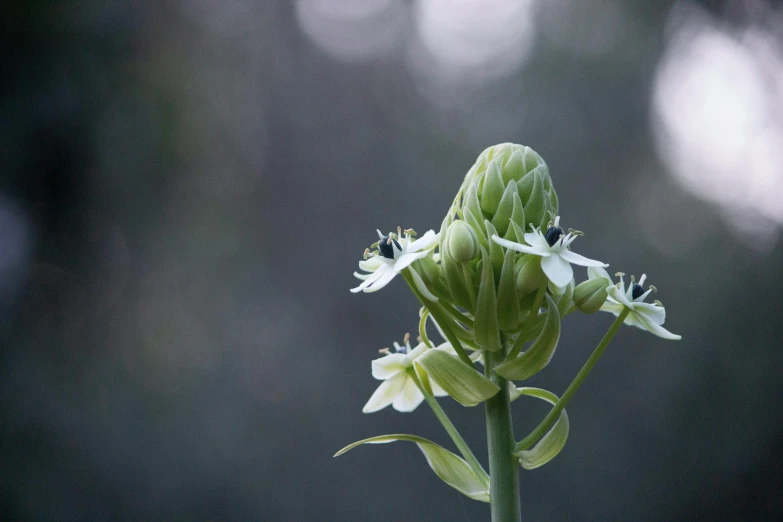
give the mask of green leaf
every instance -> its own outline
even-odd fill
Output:
[[[480,477],[474,472],[465,460],[440,446],[424,438],[412,435],[402,434],[394,434],[374,437],[355,442],[338,451],[334,456],[336,457],[360,445],[367,444],[379,444],[397,441],[409,441],[415,443],[423,453],[430,467],[440,479],[470,498],[480,501],[489,503],[490,499],[489,486],[489,476],[485,473]]]
[[[569,419],[564,409],[555,423],[533,448],[519,451],[514,453],[519,459],[520,465],[525,469],[531,470],[542,466],[558,455],[565,445],[569,434]],[[514,387],[514,391],[509,390],[513,400],[523,395],[535,397],[546,401],[555,406],[559,399],[555,394],[539,388],[523,387]]]
[[[560,333],[560,316],[557,308],[550,296],[546,294],[548,305],[543,327],[541,332],[529,349],[514,359],[505,361],[495,368],[497,374],[509,380],[524,380],[531,377],[543,369],[549,363],[556,349]]]
[[[417,375],[421,375],[422,371],[426,373],[430,379],[436,383],[453,398],[464,406],[474,406],[494,396],[500,389],[496,384],[477,371],[452,355],[442,350],[436,349],[430,349],[414,360],[414,365]]]
[[[475,340],[482,348],[492,351],[499,351],[501,346],[497,315],[497,303],[493,267],[486,250],[481,246],[482,258],[482,270],[474,323]]]

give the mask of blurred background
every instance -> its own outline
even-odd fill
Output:
[[[521,473],[523,514],[529,520],[663,520],[774,519],[783,516],[783,320],[783,269],[783,6],[763,1],[604,1],[182,0],[175,2],[27,1],[4,7],[0,112],[0,448],[0,508],[3,520],[192,520],[487,521],[489,507],[460,496],[435,477],[416,448],[407,444],[363,447],[334,460],[333,452],[356,439],[406,431],[452,446],[426,407],[404,416],[389,409],[367,416],[360,409],[378,384],[369,373],[376,352],[416,328],[418,304],[400,279],[378,294],[351,295],[353,269],[378,228],[437,229],[467,170],[484,147],[507,140],[532,146],[548,161],[566,225],[587,232],[577,251],[629,274],[647,273],[668,310],[667,328],[684,338],[671,343],[625,327],[569,407],[572,435],[563,453],[542,469]],[[555,360],[530,383],[561,393],[611,323],[611,315],[569,316]],[[485,462],[483,410],[442,401],[454,421]],[[514,406],[518,439],[546,413],[545,405],[521,399]]]

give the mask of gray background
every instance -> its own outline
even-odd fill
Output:
[[[667,328],[684,336],[678,343],[625,327],[569,407],[572,434],[564,451],[546,467],[521,474],[523,514],[529,520],[694,520],[778,518],[782,513],[781,333],[783,135],[778,116],[783,103],[783,10],[765,2],[500,2],[479,10],[469,2],[182,1],[178,2],[22,2],[3,8],[3,80],[0,85],[0,401],[2,405],[0,503],[4,520],[487,520],[488,507],[462,497],[435,478],[413,445],[366,446],[334,460],[333,452],[355,439],[403,431],[450,443],[425,406],[407,416],[388,410],[366,416],[359,411],[378,383],[368,371],[378,350],[416,328],[416,302],[400,279],[376,295],[350,295],[355,264],[380,228],[437,229],[465,173],[484,147],[507,140],[532,146],[547,160],[560,198],[563,224],[586,232],[574,250],[611,263],[610,272],[647,273],[668,310]],[[608,314],[569,316],[554,361],[530,383],[561,393],[612,321]],[[442,400],[447,411],[483,460],[483,411]],[[546,406],[521,400],[513,405],[518,435],[534,427]]]

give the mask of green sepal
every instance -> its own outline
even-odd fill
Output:
[[[560,453],[567,441],[569,433],[569,419],[564,409],[555,423],[533,448],[515,451],[514,455],[518,457],[520,465],[525,469],[530,470],[540,467],[547,463]],[[514,391],[510,390],[511,400],[523,395],[530,396],[544,400],[553,405],[557,404],[559,398],[551,392],[539,388],[515,387]]]
[[[480,198],[481,208],[490,215],[494,215],[497,209],[505,190],[505,186],[501,175],[499,166],[497,161],[493,160],[489,164],[485,173],[483,186],[481,189],[481,196]]]
[[[474,368],[469,366],[454,356],[442,350],[436,349],[430,349],[414,360],[413,365],[419,378],[424,373],[454,399],[462,405],[470,407],[481,403],[495,395],[500,389],[497,385]]]
[[[525,147],[524,158],[525,168],[527,172],[529,172],[537,167],[541,167],[547,171],[546,164],[541,156],[535,151],[529,147]]]
[[[501,346],[498,324],[497,311],[497,303],[493,270],[489,253],[482,247],[482,269],[474,323],[474,331],[477,344],[483,348],[493,352],[500,350]]]
[[[499,236],[503,237],[508,229],[509,223],[509,219],[511,218],[513,209],[514,196],[518,197],[516,187],[516,183],[509,183],[506,187],[497,209],[493,215],[492,222],[496,229]]]
[[[497,309],[498,323],[501,330],[508,331],[517,327],[519,323],[521,314],[517,292],[515,273],[515,252],[507,248],[501,272],[500,280],[498,284],[497,303]]]
[[[512,211],[509,223],[510,225],[507,229],[503,237],[506,239],[520,243],[524,243],[525,215],[523,205],[518,193],[514,190],[513,197]]]
[[[478,240],[481,245],[486,248],[489,246],[485,228],[482,221],[481,223],[474,214],[469,208],[465,207],[463,210],[463,213],[465,222],[469,224],[475,233]]]
[[[537,227],[542,227],[547,218],[546,214],[548,196],[544,189],[544,183],[543,176],[545,171],[541,166],[531,171],[534,176],[534,183],[529,200],[525,203],[525,214],[527,222],[532,224]]]
[[[509,158],[502,171],[502,176],[504,183],[508,184],[511,180],[518,180],[522,178],[526,171],[524,165],[524,158],[521,150],[515,150]]]
[[[441,480],[468,497],[478,501],[490,503],[490,480],[488,474],[477,475],[465,460],[428,439],[408,434],[392,434],[373,437],[355,442],[338,451],[333,457],[339,456],[360,445],[367,444],[379,444],[397,441],[407,441],[415,443],[423,453],[430,467]]]
[[[547,293],[547,309],[542,330],[532,345],[525,352],[513,359],[505,361],[495,368],[497,374],[509,380],[524,380],[530,378],[547,366],[556,349],[560,334],[560,315],[556,305]]]

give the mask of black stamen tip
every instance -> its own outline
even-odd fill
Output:
[[[634,284],[632,288],[632,299],[636,299],[641,296],[644,292],[642,286],[638,284]]]
[[[392,241],[397,248],[397,249],[402,250],[400,245],[396,239],[392,239],[390,243],[390,236],[384,236],[379,242],[378,247],[381,255],[388,259],[394,259],[394,249],[391,243]]]
[[[560,238],[563,234],[563,230],[559,227],[550,227],[545,234],[545,238],[549,246],[553,246]]]

